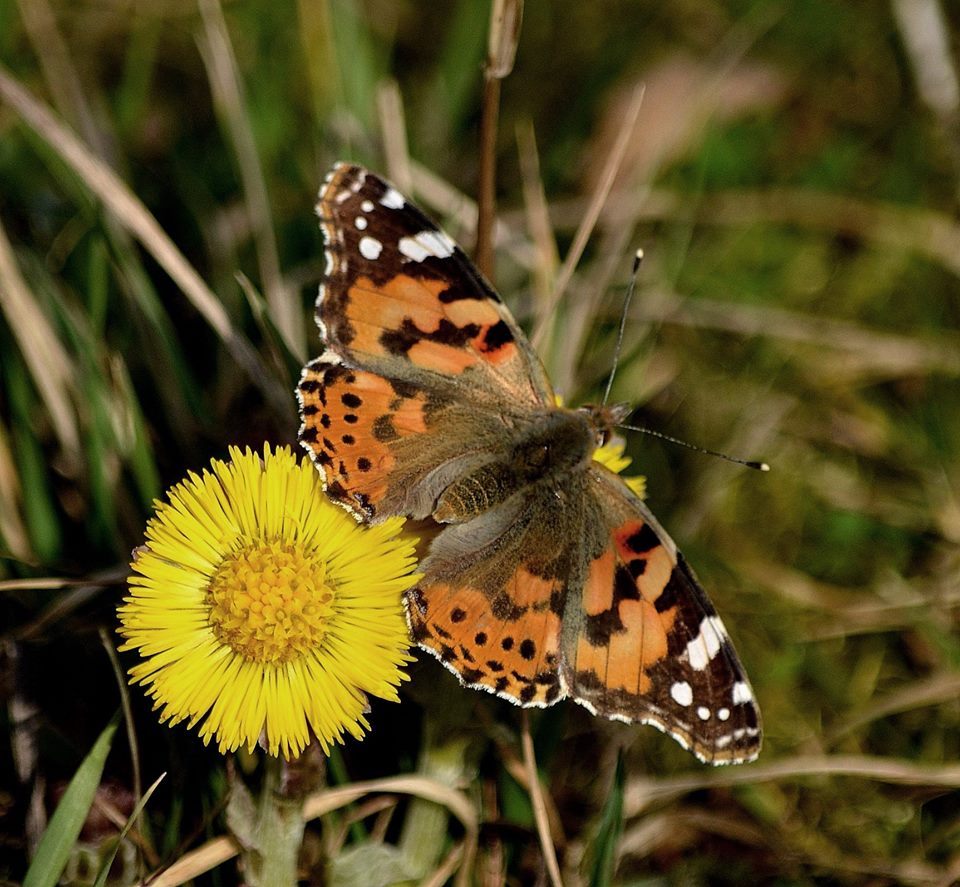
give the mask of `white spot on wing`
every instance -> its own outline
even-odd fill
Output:
[[[448,236],[436,231],[428,231],[424,230],[416,234],[414,239],[425,249],[432,255],[441,258],[449,257],[453,253],[454,243]]]
[[[374,238],[366,236],[359,241],[359,249],[362,255],[367,259],[374,262],[379,256],[382,250],[382,244]]]
[[[414,261],[419,262],[430,256],[441,258],[447,258],[453,254],[455,247],[453,240],[442,232],[425,230],[419,232],[413,237],[404,237],[400,239],[398,246],[401,254]]]
[[[424,242],[423,238],[427,239],[433,246],[434,254],[440,257],[447,257],[453,254],[456,245],[452,238],[443,231],[438,230],[434,232],[424,231],[417,235],[417,238]]]
[[[733,742],[738,741],[746,737],[754,738],[760,734],[758,728],[748,728],[735,729],[732,733],[716,738],[715,745],[719,750],[728,746]]]
[[[362,216],[358,216],[355,220],[355,227],[359,230],[365,230],[368,224],[366,219]]]
[[[380,204],[388,208],[395,209],[401,209],[405,206],[405,201],[402,195],[392,187],[388,188],[380,199]]]
[[[398,249],[402,255],[416,262],[420,262],[427,258],[430,254],[418,241],[410,237],[402,237],[398,243]]]
[[[730,710],[725,707],[718,709],[717,714],[718,719],[722,721],[728,720],[730,716]]]
[[[694,670],[701,671],[705,669],[709,663],[718,653],[726,636],[721,620],[716,616],[707,616],[701,621],[698,633],[687,645],[689,663]]]
[[[748,703],[753,701],[753,695],[749,685],[744,682],[737,682],[733,684],[732,693],[732,700],[734,704],[739,704]]]
[[[704,721],[709,720],[711,713],[707,707],[701,706],[697,710],[697,714],[700,719]]]
[[[689,706],[692,702],[693,697],[691,685],[685,681],[680,681],[673,684],[670,689],[670,694],[673,700],[678,704],[682,706]]]
[[[369,213],[374,209],[374,204],[369,200],[364,200],[361,204],[361,211]]]

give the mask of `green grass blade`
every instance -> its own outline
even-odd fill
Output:
[[[138,818],[152,795],[166,776],[163,772],[147,790],[132,812],[117,839],[114,847],[105,859],[93,887],[103,887],[106,883],[114,860],[122,842]]]
[[[591,849],[587,882],[593,887],[610,887],[613,883],[613,878],[617,861],[616,850],[623,828],[624,770],[622,753],[620,751],[610,790],[601,813],[598,830]]]
[[[118,713],[103,731],[73,777],[45,831],[23,883],[23,887],[53,887],[57,884],[92,804],[119,719]]]

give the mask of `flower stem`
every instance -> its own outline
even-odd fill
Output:
[[[264,755],[264,777],[257,808],[253,844],[244,853],[246,882],[253,887],[289,887],[297,882],[297,863],[303,836],[302,798],[284,794],[284,771],[287,764],[280,758]]]

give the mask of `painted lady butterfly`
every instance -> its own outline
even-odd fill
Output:
[[[318,205],[328,262],[316,309],[324,352],[304,368],[298,390],[303,422],[299,438],[321,471],[328,495],[366,522],[397,514],[435,521],[440,527],[421,566],[424,577],[405,599],[412,636],[469,687],[484,689],[522,706],[546,706],[568,696],[598,716],[655,725],[709,764],[743,763],[757,757],[761,739],[760,716],[751,688],[718,615],[670,537],[624,481],[591,457],[623,413],[616,407],[561,408],[533,348],[499,297],[453,240],[386,182],[359,166],[338,164],[326,179]]]

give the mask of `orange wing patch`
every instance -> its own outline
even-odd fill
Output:
[[[518,349],[511,332],[492,301],[466,298],[443,301],[450,285],[441,279],[400,274],[380,285],[362,275],[350,286],[345,303],[345,320],[354,334],[348,345],[352,352],[375,357],[394,356],[404,357],[419,367],[448,375],[458,375],[468,368],[482,362],[495,365],[512,365],[515,373],[522,374]]]
[[[667,655],[667,637],[672,621],[662,619],[622,562],[618,564],[613,547],[608,549],[591,563],[584,591],[583,606],[586,619],[585,631],[578,636],[574,659],[576,671],[594,673],[607,689],[636,695],[646,693],[652,684],[646,670]]]
[[[558,582],[541,578],[519,568],[501,591],[491,595],[476,588],[435,583],[422,583],[408,595],[408,611],[411,630],[416,641],[431,652],[466,685],[483,688],[525,705],[550,705],[563,695],[558,672],[561,617],[549,607]]]
[[[422,392],[374,374],[354,369],[321,358],[305,366],[298,388],[303,422],[299,440],[308,447],[325,480],[328,495],[366,517],[372,517],[388,492],[388,482],[396,460],[389,444],[398,438],[426,433],[426,399]]]
[[[606,693],[625,693],[635,697],[648,693],[652,685],[649,669],[666,658],[668,651],[668,638],[676,618],[676,610],[664,595],[674,567],[671,557],[649,525],[640,520],[619,527],[613,534],[613,544],[591,563],[583,595],[584,630],[579,634],[574,655],[574,668],[579,680],[595,683]]]

